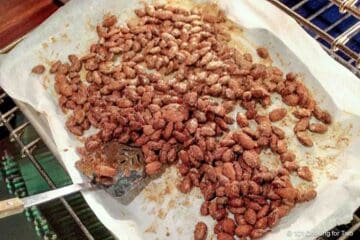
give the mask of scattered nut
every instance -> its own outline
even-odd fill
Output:
[[[45,69],[44,65],[39,64],[39,65],[34,66],[32,69],[32,73],[39,74],[40,74],[44,73]]]
[[[297,138],[301,144],[302,144],[307,147],[311,147],[313,146],[313,142],[310,137],[306,132],[297,132],[296,134]]]
[[[325,133],[327,131],[328,127],[325,125],[321,123],[312,123],[314,124],[310,124],[309,129],[311,131],[317,133]]]
[[[284,108],[277,108],[279,109],[275,109],[269,113],[269,117],[272,122],[278,121],[282,119],[286,116],[287,112],[288,111]]]
[[[301,167],[297,169],[297,174],[298,172],[299,177],[303,178],[303,179],[308,181],[312,181],[312,174],[309,168],[310,167],[305,166],[303,167]]]

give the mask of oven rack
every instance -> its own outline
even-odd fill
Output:
[[[360,33],[360,25],[359,21],[337,36],[332,36],[329,32],[338,25],[350,17],[360,18],[359,1],[349,0],[332,0],[327,3],[310,16],[304,17],[296,11],[311,1],[305,0],[291,1],[296,3],[290,7],[285,4],[286,0],[268,0],[268,1],[287,13],[297,21],[316,39],[320,42],[322,46],[330,55],[357,75],[360,76],[360,59],[358,51],[346,45]],[[39,143],[43,141],[54,155],[58,158],[58,154],[44,119],[39,118],[39,115],[28,106],[20,102],[16,102],[16,106],[2,114],[0,110],[0,126],[4,126],[8,129],[10,138],[19,146],[22,155],[28,158],[40,174],[51,188],[56,188],[54,183],[33,155],[33,151]],[[338,20],[327,27],[323,29],[314,24],[313,20],[323,13],[334,6],[338,7],[340,11],[344,13]],[[350,236],[354,235],[360,228],[360,214],[354,214],[354,218],[350,225],[346,227],[346,231],[341,225],[334,230],[340,232],[344,231],[347,233],[338,238],[329,238],[325,235],[318,238],[319,240],[332,239],[346,240]],[[77,215],[66,199],[61,198],[60,201],[79,227],[87,239],[95,239]],[[26,144],[22,141],[21,136],[25,129],[32,124],[40,136]],[[27,117],[27,120],[15,128],[10,124],[10,120],[16,115],[22,113]],[[4,99],[8,97],[6,93],[0,93],[0,106]]]
[[[46,139],[44,133],[42,135],[41,133],[49,130],[42,127],[47,125],[40,125],[45,120],[41,119],[37,119],[37,121],[31,121],[33,115],[31,115],[29,107],[22,103],[16,102],[17,105],[13,107],[5,113],[0,112],[0,126],[6,127],[9,132],[10,141],[16,143],[20,149],[21,156],[28,158],[44,180],[45,180],[50,189],[56,189],[56,185],[34,155],[33,156],[33,152],[37,145],[42,139],[40,136],[44,137],[44,143],[48,146],[50,150],[53,150],[55,145],[54,144],[50,137],[49,131]],[[62,204],[78,226],[82,232],[89,240],[93,240],[95,239],[88,230],[82,222],[68,202],[65,198],[62,197],[58,199]],[[31,123],[39,134],[39,137],[37,137],[28,143],[26,144],[23,142],[21,137],[26,127],[30,125]],[[29,120],[25,120],[25,121],[15,128],[10,124],[11,119],[15,117],[20,111],[26,115]],[[5,92],[0,94],[0,103],[1,105],[8,96]],[[41,116],[33,111],[32,114],[36,114],[38,118]],[[51,151],[54,153],[57,151]],[[50,139],[46,140],[48,137]]]
[[[353,40],[356,41],[359,47],[360,25],[360,1],[356,0],[342,0],[322,1],[300,0],[296,1],[276,0],[267,0],[285,12],[296,20],[300,24],[319,42],[326,52],[350,70],[360,78],[360,60],[359,49],[354,49],[348,46],[348,43]],[[335,7],[338,8],[340,15],[338,19],[327,26],[322,28],[315,23],[321,15]],[[305,17],[300,14],[299,10],[303,7],[314,2],[322,2],[321,6],[316,9],[317,11]],[[333,30],[345,21],[349,20],[349,18],[354,18],[358,20],[351,26],[340,34],[336,36],[332,33]]]

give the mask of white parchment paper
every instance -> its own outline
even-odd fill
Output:
[[[306,150],[295,141],[291,141],[291,129],[287,130],[290,140],[289,148],[296,151],[300,164],[309,164],[314,172],[318,196],[314,201],[298,205],[287,217],[283,218],[278,226],[263,239],[313,239],[336,225],[349,222],[352,218],[352,213],[360,204],[360,80],[326,54],[316,42],[292,19],[266,1],[236,0],[221,0],[217,2],[225,11],[227,16],[243,28],[243,34],[234,39],[250,52],[257,46],[265,46],[269,48],[274,65],[286,71],[294,71],[299,73],[322,107],[330,110],[335,120],[326,135],[312,135],[316,146]],[[57,105],[57,98],[52,86],[53,78],[47,75],[40,77],[30,73],[34,65],[56,59],[66,60],[68,53],[84,54],[89,47],[90,43],[96,40],[95,26],[101,21],[104,14],[112,13],[120,17],[122,21],[133,15],[132,10],[140,5],[140,1],[110,0],[73,0],[59,10],[33,32],[13,50],[1,58],[0,67],[0,85],[12,97],[27,103],[44,115],[47,119],[63,163],[74,182],[81,182],[85,180],[73,165],[78,159],[74,149],[81,143],[71,136],[64,127],[65,117]],[[124,205],[101,190],[83,193],[86,200],[100,220],[120,240],[153,239],[191,239],[195,223],[200,220],[205,221],[211,229],[214,223],[209,217],[199,216],[199,207],[202,201],[199,191],[195,189],[188,195],[180,194],[176,188],[176,169],[170,168],[159,178],[150,183],[130,204]],[[294,119],[290,116],[285,120],[293,123]],[[208,239],[215,239],[210,230]],[[178,4],[183,1],[171,1]]]

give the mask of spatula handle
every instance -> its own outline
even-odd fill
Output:
[[[24,208],[24,203],[21,199],[16,197],[16,198],[9,199],[1,201],[0,202],[0,218],[5,218],[5,217],[17,214],[23,212]]]

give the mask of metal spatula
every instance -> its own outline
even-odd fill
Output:
[[[104,185],[103,183],[94,181],[95,178],[91,181],[83,183],[74,184],[35,195],[23,198],[14,198],[0,201],[0,218],[2,218],[23,212],[24,209],[50,201],[80,191],[97,189],[99,188],[103,189],[114,197],[123,199],[122,203],[127,203],[132,200],[139,191],[141,189],[146,185],[143,184],[145,177],[143,163],[143,157],[140,150],[137,148],[131,147],[114,142],[112,144],[112,148],[120,149],[117,153],[112,153],[112,157],[116,157],[120,164],[126,164],[126,168],[121,168],[120,166],[117,176],[112,179],[113,183]]]

